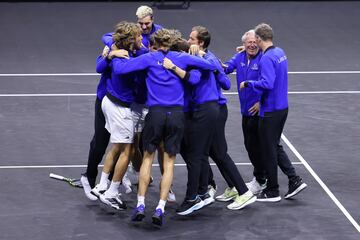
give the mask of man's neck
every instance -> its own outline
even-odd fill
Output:
[[[266,50],[267,49],[272,46],[273,46],[273,42],[271,41],[265,41],[267,42],[263,42],[263,44],[261,48],[264,53]]]

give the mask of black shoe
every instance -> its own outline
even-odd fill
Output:
[[[296,180],[292,181],[290,179],[289,184],[289,189],[287,193],[284,197],[286,199],[292,198],[292,197],[296,195],[307,187],[307,184],[303,182],[301,178],[299,176]]]
[[[194,211],[199,209],[203,207],[204,205],[204,201],[203,201],[198,197],[197,196],[195,200],[189,200],[185,199],[184,201],[177,210],[176,209],[177,214],[182,215],[187,215],[193,212]]]
[[[204,195],[199,195],[200,198],[203,202],[204,200],[204,206],[206,206],[211,204],[216,201],[215,200],[213,197],[211,197],[209,193],[205,193]]]
[[[281,197],[280,197],[279,193],[268,191],[266,189],[264,190],[257,196],[257,200],[255,201],[264,202],[277,202],[281,200]]]
[[[159,208],[160,209],[156,209],[156,210],[152,217],[152,223],[156,226],[162,226],[163,222],[163,219],[164,215],[163,211]]]

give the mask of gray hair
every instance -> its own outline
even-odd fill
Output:
[[[152,8],[151,8],[147,6],[141,6],[137,9],[136,14],[136,16],[140,19],[141,19],[148,16],[153,16],[153,12]]]
[[[243,44],[244,43],[245,43],[246,40],[249,35],[251,35],[255,36],[256,35],[254,30],[252,29],[248,31],[244,33],[244,34],[241,39]]]

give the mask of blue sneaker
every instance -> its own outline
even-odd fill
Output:
[[[134,221],[142,221],[142,220],[145,216],[145,207],[142,203],[141,205],[135,208],[132,217],[131,215],[131,220]]]
[[[155,210],[155,212],[152,217],[152,223],[156,226],[162,226],[163,222],[164,213],[163,213],[162,209],[159,208]]]

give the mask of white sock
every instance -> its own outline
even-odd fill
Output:
[[[112,195],[117,195],[119,192],[120,181],[118,182],[114,182],[112,181],[109,188],[106,192],[107,192]]]
[[[102,186],[106,186],[107,188],[107,186],[108,181],[109,173],[102,172],[101,174],[100,183],[98,183]]]
[[[155,208],[158,209],[160,208],[164,214],[164,210],[166,203],[166,201],[160,199],[157,207]]]
[[[137,207],[139,207],[140,205],[144,205],[145,207],[145,196],[139,196],[138,194],[137,199],[138,200]]]

